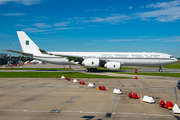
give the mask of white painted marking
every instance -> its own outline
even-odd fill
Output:
[[[69,111],[63,110],[60,112],[76,112],[81,113],[83,111]]]
[[[172,116],[174,115],[170,115],[160,114],[149,114],[147,115],[156,116]]]
[[[106,114],[108,112],[81,112],[83,113],[87,113],[100,114]]]
[[[49,111],[42,111],[30,110],[0,110],[2,112],[51,112]]]
[[[114,112],[111,114],[127,114],[131,115],[129,114],[134,115],[144,115],[157,116],[172,117],[173,115],[158,114],[154,114],[140,113],[135,113],[121,112]],[[51,111],[44,111],[30,110],[0,110],[2,112],[43,112],[41,113],[45,112],[48,113]],[[74,112],[79,113],[85,114],[83,113],[88,114],[86,113],[93,114],[105,114],[108,112],[90,112],[76,111],[71,111],[63,110],[60,112],[69,113],[76,113]],[[180,116],[179,114],[178,116]]]
[[[113,112],[116,114],[133,114],[142,115],[147,113],[133,113],[121,112]]]
[[[171,116],[172,117],[174,115],[170,115],[160,114],[153,114],[141,113],[133,113],[121,112],[114,112],[117,114],[127,114],[140,115],[144,115],[157,116]]]

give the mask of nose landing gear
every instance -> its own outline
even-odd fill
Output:
[[[163,72],[163,68],[162,70],[163,66],[160,66],[159,71],[159,72]]]

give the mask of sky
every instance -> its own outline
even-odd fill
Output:
[[[108,0],[0,0],[0,53],[3,53],[10,54],[2,49],[10,49],[10,42],[12,50],[20,51],[21,50],[16,31],[24,31],[37,45],[40,48],[47,51],[56,51],[69,52],[73,51],[80,52],[157,52],[170,54],[180,59],[180,0]],[[14,53],[13,55],[17,56],[19,55]]]

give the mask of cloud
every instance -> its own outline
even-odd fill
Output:
[[[27,14],[24,13],[5,13],[0,15],[7,16],[23,16]]]
[[[166,8],[175,7],[180,5],[180,1],[178,0],[174,0],[176,1],[166,2],[159,2],[155,4],[152,4],[146,5],[146,8]]]
[[[40,4],[42,0],[0,0],[0,5],[7,4],[9,2],[14,2],[18,4],[22,4],[28,6],[35,4]]]
[[[85,19],[84,17],[74,17],[74,21],[75,20],[79,21]],[[70,20],[70,19],[69,18],[69,20]]]
[[[141,41],[143,39],[114,39],[110,40],[106,40],[104,41],[111,42],[128,42],[137,41]]]
[[[94,40],[94,42],[129,42],[138,41],[142,41],[144,39],[110,39],[108,40]]]
[[[180,19],[180,0],[174,0],[176,1],[166,2],[161,2],[161,3],[159,2],[155,4],[152,4],[146,5],[146,8],[151,8],[156,9],[156,10],[145,12],[136,13],[134,14],[136,17],[137,18],[141,18],[141,20],[149,20],[151,18],[161,22],[170,22],[175,21]]]
[[[38,16],[35,18],[46,19],[48,17],[42,16]]]
[[[85,43],[82,45],[94,46],[95,45],[99,45],[97,44],[89,43]]]
[[[22,27],[27,26],[22,24],[17,24],[14,26]]]
[[[153,20],[161,22],[172,22],[176,21],[180,19],[180,0],[174,0],[176,1],[164,2],[160,2],[153,4],[143,5],[139,7],[144,9],[142,10],[147,10],[149,11],[134,13],[132,13],[128,15],[124,14],[111,14],[105,17],[91,17],[84,19],[86,18],[80,19],[78,19],[76,20],[84,23],[94,22],[99,23],[109,23],[113,25],[115,25],[121,22],[125,22],[129,20],[135,19],[139,19],[143,21],[148,21]],[[104,9],[95,9],[92,11],[99,11]],[[129,6],[129,10],[133,9],[133,7],[131,6]],[[93,10],[89,10],[87,11],[91,11]]]
[[[146,36],[140,36],[138,37],[137,35],[137,37],[133,39],[134,38],[130,39],[125,39],[127,38],[123,39],[112,39],[106,40],[108,39],[104,40],[94,40],[94,42],[133,42],[144,41],[148,41],[163,42],[180,42],[180,36],[176,36],[164,37],[160,37]]]
[[[34,28],[26,28],[22,30],[30,33],[37,32],[42,32],[53,31],[51,30],[45,30]]]
[[[129,6],[129,10],[133,9],[133,7],[131,6]]]
[[[15,35],[7,34],[0,33],[0,37],[3,38],[7,38],[14,37],[14,38],[18,36]]]
[[[81,20],[85,23],[90,22],[92,22],[107,23],[114,24],[121,22],[125,22],[124,21],[132,19],[131,17],[121,14],[111,14],[111,15],[104,18],[102,17],[90,17],[90,20]]]
[[[53,30],[64,30],[73,29],[77,29],[75,28],[57,28]]]
[[[140,19],[143,21],[150,21],[150,19],[142,18]]]
[[[145,8],[145,6],[143,5],[141,6],[139,7],[141,8]]]
[[[180,19],[180,7],[174,7],[170,8],[166,8],[166,9],[151,11],[149,12],[145,12],[134,14],[138,16],[137,17],[146,19],[147,18],[155,18],[155,20],[163,22],[169,22],[174,21]]]
[[[176,40],[172,40],[162,41],[165,42],[180,42],[180,39]]]
[[[49,25],[45,24],[47,23],[36,23],[32,25],[35,26],[38,28],[51,28],[53,26]]]
[[[79,29],[84,29],[84,27],[65,27],[71,22],[63,22],[59,23],[55,23],[54,25],[50,25],[45,23],[36,23],[32,24],[33,27],[21,29],[23,30],[30,33],[37,32],[42,32],[42,34],[52,34],[57,33],[54,31],[60,30],[64,30]],[[25,27],[25,25],[20,24],[16,24],[16,26],[23,27]]]
[[[147,41],[153,41],[166,42],[180,42],[180,36],[171,36],[163,38],[164,37],[157,38],[159,37],[152,38],[152,36],[142,36],[139,38],[142,38],[142,40]]]
[[[30,33],[39,32],[41,32],[43,34],[52,34],[57,33],[53,31],[61,30],[65,30],[78,29],[82,29],[85,27],[78,27],[64,28],[66,27],[63,28],[50,29],[46,29],[34,28],[25,28],[21,30],[23,30]]]
[[[57,27],[64,26],[69,26],[67,25],[71,22],[63,22],[59,23],[55,23],[53,26]]]
[[[170,36],[172,37],[165,38],[161,38],[159,39],[163,42],[180,42],[180,36]]]
[[[73,27],[69,28],[57,28],[53,30],[63,30],[76,29],[84,29],[84,27]]]
[[[103,11],[109,11],[109,9],[92,9],[90,10],[85,10],[86,12],[90,12],[93,11],[91,12]]]

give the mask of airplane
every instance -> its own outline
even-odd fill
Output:
[[[47,52],[44,50],[39,48],[27,35],[24,31],[17,31],[17,33],[23,52],[16,51],[12,50],[4,50],[24,55],[33,59],[51,63],[55,64],[68,65],[79,65],[84,66],[86,67],[85,71],[88,72],[92,72],[97,71],[98,66],[99,67],[103,67],[108,69],[109,70],[120,70],[122,66],[160,66],[159,71],[160,72],[162,72],[162,66],[172,64],[177,62],[178,60],[171,55],[163,53],[149,52]]]

